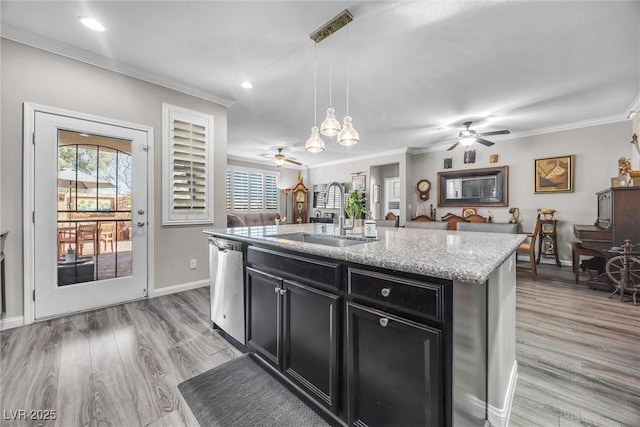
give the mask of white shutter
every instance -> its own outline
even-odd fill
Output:
[[[227,184],[226,186],[227,210],[236,211],[269,211],[278,212],[279,203],[278,174],[268,171],[231,167],[227,171]]]
[[[179,224],[213,223],[213,117],[209,115],[163,103],[163,199],[163,225]]]

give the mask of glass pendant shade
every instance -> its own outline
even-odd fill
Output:
[[[285,161],[285,156],[281,154],[277,154],[274,158],[275,158],[275,163],[278,168],[283,166]]]
[[[468,137],[463,137],[459,139],[460,144],[466,147],[470,146],[474,143],[476,139],[475,136],[466,136]]]
[[[311,130],[311,135],[306,142],[305,147],[306,151],[313,153],[317,153],[321,152],[325,150],[324,142],[319,135],[319,128],[315,125]]]
[[[343,122],[343,126],[342,130],[338,134],[337,142],[341,145],[347,146],[357,144],[359,141],[359,134],[355,129],[352,124],[352,118],[349,116],[345,116]]]
[[[339,133],[341,128],[340,123],[335,117],[335,111],[331,106],[327,110],[327,115],[325,119],[322,123],[320,129],[320,133],[327,136],[334,136]]]

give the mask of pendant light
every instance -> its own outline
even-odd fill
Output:
[[[343,128],[338,134],[337,140],[338,144],[346,146],[354,145],[359,142],[359,135],[352,124],[352,119],[349,113],[349,58],[349,25],[346,25],[346,37],[347,51],[346,56],[347,78],[347,88],[346,90],[347,106],[346,110],[347,114],[343,120]]]
[[[317,48],[317,42],[314,45],[314,116],[313,121],[314,125],[311,129],[311,135],[305,144],[306,151],[313,153],[318,153],[324,151],[325,149],[324,141],[322,139],[319,135],[319,130],[316,124],[317,122],[317,58],[316,54]]]
[[[320,128],[320,132],[324,135],[329,136],[333,136],[337,135],[340,131],[340,123],[335,117],[335,111],[332,106],[332,56],[330,60],[329,73],[329,106],[327,110],[327,115],[325,119],[322,123]]]

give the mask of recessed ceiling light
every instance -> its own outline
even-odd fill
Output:
[[[249,89],[253,88],[253,87],[252,83],[248,81],[245,81],[241,83],[241,86],[246,89]]]
[[[80,17],[79,19],[82,24],[88,28],[95,31],[101,32],[105,31],[105,28],[100,22],[95,19],[87,17]]]

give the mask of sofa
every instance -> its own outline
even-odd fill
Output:
[[[227,213],[227,227],[245,227],[269,225],[276,225],[276,219],[280,219],[280,213],[270,212],[261,213],[258,212],[254,213]]]

